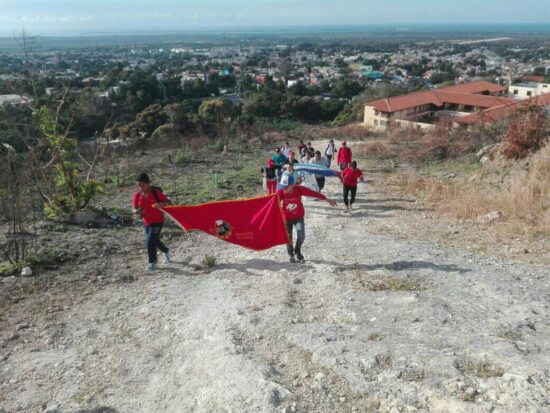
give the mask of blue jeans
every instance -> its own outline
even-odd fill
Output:
[[[286,223],[286,227],[288,235],[290,240],[290,244],[287,244],[287,251],[289,255],[293,257],[294,253],[301,255],[301,248],[303,243],[305,239],[305,233],[304,218],[299,218],[299,219],[288,221]],[[296,227],[296,232],[297,238],[294,248],[292,242],[293,236],[293,227]]]
[[[163,226],[162,222],[158,224],[152,224],[144,227],[145,231],[145,238],[149,260],[149,263],[157,263],[157,248],[163,253],[168,253],[168,248],[164,245],[160,239],[160,234]]]

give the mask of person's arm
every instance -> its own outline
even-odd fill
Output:
[[[156,191],[158,201],[153,204],[152,207],[155,208],[162,208],[167,205],[171,204],[171,202],[169,198],[161,191],[157,189],[151,189],[155,191]]]
[[[314,198],[325,201],[334,207],[337,206],[337,202],[333,200],[318,192],[312,190],[306,187],[299,187],[300,195]]]
[[[136,192],[133,197],[132,207],[133,209],[133,214],[136,218],[137,217],[141,214],[141,210],[139,207],[139,196],[140,196],[138,192]]]

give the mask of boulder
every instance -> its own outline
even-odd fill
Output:
[[[29,267],[24,267],[21,272],[21,276],[31,276],[33,273],[31,268]]]

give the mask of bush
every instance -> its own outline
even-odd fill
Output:
[[[534,106],[522,108],[517,111],[509,125],[503,140],[501,152],[507,159],[519,159],[523,158],[529,154],[536,151],[542,147],[545,142],[549,140],[550,134],[548,126],[548,121],[542,107]]]

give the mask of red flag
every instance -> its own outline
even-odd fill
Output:
[[[275,246],[289,243],[289,240],[282,211],[276,194],[268,196],[241,200],[220,201],[194,206],[167,206],[162,209],[180,226],[186,231],[199,230],[231,243],[255,250],[264,250]]]

